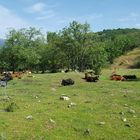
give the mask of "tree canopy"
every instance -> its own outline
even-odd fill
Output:
[[[68,25],[70,26],[64,28],[58,32],[49,32],[45,35],[42,34],[41,31],[31,27],[27,29],[28,28],[24,28],[17,30],[11,29],[8,34],[4,45],[0,49],[0,67],[6,70],[13,70],[11,71],[19,70],[30,69],[38,71],[40,70],[44,73],[47,69],[51,72],[56,72],[62,69],[69,69],[83,71],[87,69],[91,69],[94,70],[95,74],[100,74],[101,69],[107,64],[111,64],[115,58],[123,54],[124,54],[133,49],[140,46],[140,39],[139,41],[140,33],[140,29],[125,29],[103,30],[102,32],[98,32],[94,33],[91,29],[89,24],[87,23],[82,24],[74,21]]]

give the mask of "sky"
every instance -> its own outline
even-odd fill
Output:
[[[44,34],[49,31],[56,32],[60,30],[65,27],[68,27],[70,22],[74,21],[74,20],[82,24],[86,22],[90,24],[91,30],[94,32],[101,31],[105,29],[128,28],[140,28],[140,0],[0,0],[0,38],[5,38],[6,34],[8,34],[8,30],[11,28],[19,29],[22,28],[34,27],[41,30]]]

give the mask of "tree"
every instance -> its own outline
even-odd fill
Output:
[[[6,50],[4,47],[4,46],[0,48],[0,69],[4,70],[8,70],[9,64],[6,62],[8,62]]]
[[[91,35],[92,35],[91,33],[89,24],[85,23],[86,24],[81,24],[75,21],[71,22],[73,23],[70,23],[69,27],[63,29],[60,34],[61,34],[62,40],[63,41],[62,45],[62,49],[65,53],[67,57],[68,63],[68,68],[76,69],[78,68],[81,72],[84,68],[84,64],[80,62],[82,62],[84,61],[85,53],[87,49],[91,44],[91,39],[92,41]]]
[[[42,54],[41,65],[43,69],[42,70],[43,73],[45,70],[46,69],[52,72],[57,72],[59,70],[64,68],[67,64],[66,64],[67,62],[65,53],[63,52],[61,48],[62,42],[60,35],[56,33],[52,32],[48,32],[47,37],[47,42],[46,46],[43,51]]]
[[[87,55],[88,53],[87,57],[88,56],[87,62],[87,66],[88,68],[93,70],[94,71],[96,75],[100,74],[101,70],[107,63],[107,54],[104,48],[105,44],[103,43],[98,43],[94,44],[96,47],[91,46],[89,49]]]
[[[41,45],[40,45],[43,41],[43,36],[40,31],[41,30],[37,30],[34,28],[25,29],[23,28],[24,29],[16,30],[14,29],[10,30],[6,40],[5,46],[6,44],[6,50],[7,56],[9,60],[8,62],[11,70],[16,71],[14,70],[29,68],[33,67],[33,66],[38,64],[40,60],[40,54],[38,52],[39,48],[40,50]]]

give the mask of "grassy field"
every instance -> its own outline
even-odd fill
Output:
[[[82,73],[78,73],[74,72],[68,73],[44,74],[34,74],[35,78],[25,76],[21,79],[15,79],[9,82],[6,88],[0,86],[0,140],[139,140],[140,138],[140,81],[113,81],[109,80],[109,76],[113,70],[104,70],[101,75],[99,81],[95,83],[90,83],[86,82],[81,78],[85,75]],[[140,70],[132,69],[134,70],[126,69],[118,69],[117,72],[119,74],[135,74],[140,78]],[[61,86],[61,80],[64,78],[72,78],[76,83],[72,86]],[[13,112],[6,112],[5,110],[12,102],[16,103],[17,107]],[[60,96],[64,94],[71,98],[67,101],[60,100]],[[67,106],[72,103],[77,104],[70,107]]]

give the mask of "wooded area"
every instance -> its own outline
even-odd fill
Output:
[[[36,71],[42,71],[43,73],[47,70],[51,72],[56,72],[63,69],[69,69],[83,71],[87,69],[91,69],[95,71],[95,74],[99,74],[102,68],[108,65],[113,63],[114,58],[126,53],[131,50],[140,46],[140,29],[125,29],[103,30],[102,32],[98,32],[94,33],[91,29],[88,23],[83,24],[73,21],[69,26],[64,28],[58,32],[47,32],[47,35],[45,37],[41,32],[41,31],[31,27],[28,29],[25,28],[17,30],[13,29],[10,30],[5,41],[4,46],[0,47],[0,68],[7,70],[13,70],[11,71],[30,69]]]

